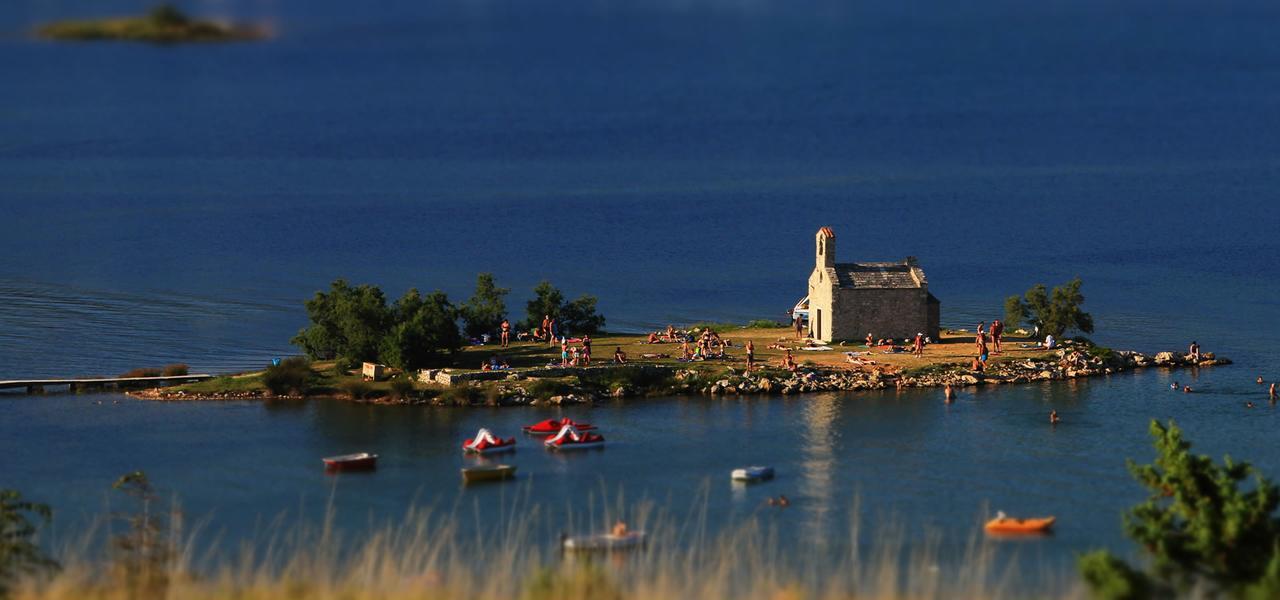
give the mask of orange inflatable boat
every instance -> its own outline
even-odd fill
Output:
[[[1000,515],[986,523],[984,527],[987,533],[998,534],[1028,534],[1045,533],[1049,531],[1056,521],[1055,517],[1020,519]]]

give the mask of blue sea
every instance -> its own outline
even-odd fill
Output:
[[[592,2],[241,0],[177,2],[190,13],[266,24],[274,36],[262,43],[163,46],[125,43],[53,43],[31,34],[43,21],[143,12],[151,3],[126,0],[15,0],[0,7],[0,378],[91,375],[184,361],[200,372],[243,371],[296,351],[287,340],[307,322],[301,302],[336,278],[380,285],[394,298],[410,287],[469,297],[477,272],[494,272],[517,318],[537,281],[549,279],[569,295],[596,294],[611,331],[638,331],[703,320],[779,319],[804,294],[816,228],[831,226],[840,261],[920,259],[948,327],[1000,317],[1005,296],[1081,276],[1098,343],[1147,351],[1184,348],[1193,340],[1237,364],[1194,374],[1144,373],[1068,385],[982,390],[948,409],[929,393],[728,401],[677,399],[583,411],[616,430],[622,446],[565,464],[525,451],[527,469],[681,503],[695,501],[690,482],[710,481],[713,507],[752,506],[761,498],[732,496],[723,478],[745,452],[778,465],[777,486],[798,498],[783,523],[820,530],[857,496],[866,511],[892,512],[963,541],[984,508],[1059,514],[1060,535],[1020,549],[1058,565],[1091,546],[1131,551],[1119,529],[1119,512],[1142,497],[1122,459],[1149,459],[1148,420],[1176,418],[1200,450],[1249,459],[1280,478],[1277,408],[1241,406],[1266,395],[1253,378],[1280,379],[1280,5],[1272,2],[874,2],[687,0]],[[0,484],[53,504],[65,531],[100,511],[105,488],[118,474],[141,467],[231,537],[251,535],[257,518],[335,501],[353,520],[400,514],[409,501],[453,505],[469,499],[456,484],[456,441],[481,425],[511,428],[543,413],[358,407],[319,402],[284,410],[259,404],[153,404],[116,396],[0,396]],[[363,447],[380,450],[390,466],[354,488],[323,478],[316,457]],[[677,443],[678,476],[649,460],[673,431],[733,441],[726,450],[691,454]],[[1193,377],[1202,394],[1170,397],[1169,378]],[[561,486],[547,484],[544,499],[559,507],[579,501]],[[721,525],[759,516],[744,508],[725,512]],[[1055,431],[1042,423],[1052,407],[1068,420]]]

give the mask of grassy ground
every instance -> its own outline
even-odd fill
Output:
[[[741,525],[711,535],[705,523],[681,521],[647,503],[628,505],[602,498],[596,509],[547,526],[545,512],[522,501],[498,503],[484,514],[496,531],[482,537],[475,534],[472,514],[440,514],[411,510],[404,518],[355,536],[326,527],[297,527],[269,534],[267,549],[227,562],[216,541],[166,530],[153,531],[148,552],[93,552],[104,540],[98,536],[55,557],[66,567],[51,576],[20,581],[11,595],[16,600],[194,598],[375,600],[379,599],[514,598],[528,600],[640,600],[664,598],[740,598],[745,600],[994,598],[1027,596],[1025,583],[1018,592],[1016,577],[1037,581],[1037,597],[1077,597],[1081,594],[1073,574],[1019,569],[1015,558],[996,561],[996,541],[975,535],[964,549],[942,553],[936,535],[909,538],[891,521],[861,534],[856,515],[849,529],[830,530],[804,544],[800,553],[778,539],[798,533],[777,527],[772,512],[790,509],[762,506]],[[530,532],[563,530],[576,535],[606,531],[619,519],[648,534],[644,547],[604,556],[559,555],[555,538],[545,539]],[[975,531],[984,517],[975,514]]]
[[[720,336],[734,344],[728,351],[729,359],[714,359],[699,363],[681,363],[674,359],[681,354],[681,345],[677,343],[647,344],[647,335],[607,334],[592,339],[594,365],[611,362],[615,348],[621,348],[626,354],[629,363],[675,365],[697,367],[703,365],[745,367],[745,354],[743,348],[747,340],[754,341],[756,361],[779,367],[786,350],[768,347],[778,344],[792,349],[797,362],[819,366],[868,369],[872,366],[856,366],[848,363],[844,351],[869,351],[864,345],[834,345],[830,351],[802,351],[805,341],[797,338],[790,328],[750,328],[719,325],[714,327]],[[879,370],[893,372],[903,369],[916,369],[940,364],[967,363],[975,356],[974,335],[963,332],[944,332],[938,343],[927,346],[923,358],[918,358],[909,353],[885,354],[878,348],[862,358],[875,361]],[[495,344],[467,347],[455,358],[453,367],[466,370],[478,370],[480,363],[495,355],[507,360],[513,368],[539,366],[560,360],[559,345],[549,346],[545,343],[515,342],[507,349],[500,348]],[[1019,343],[1028,343],[1026,339],[1006,338],[1002,355],[991,355],[990,361],[1000,362],[1044,355],[1042,351],[1016,348]],[[644,354],[668,354],[672,358],[645,358]]]
[[[869,352],[864,345],[834,345],[830,351],[811,351],[799,350],[807,343],[788,328],[743,327],[724,324],[709,324],[732,345],[727,351],[727,357],[691,362],[677,361],[682,351],[680,343],[647,344],[647,335],[625,334],[603,334],[593,339],[593,365],[611,365],[614,351],[620,348],[626,355],[628,365],[659,365],[719,374],[727,368],[740,370],[746,367],[744,346],[747,340],[754,342],[757,363],[769,370],[780,370],[786,348],[792,348],[795,359],[804,366],[897,373],[918,374],[959,364],[967,365],[975,353],[972,335],[962,332],[944,333],[938,343],[927,346],[923,357],[916,357],[908,352],[889,354],[878,348],[858,357],[876,363],[857,365],[848,362],[845,351]],[[479,371],[481,364],[496,355],[516,370],[560,363],[560,345],[517,341],[504,349],[495,344],[466,347],[454,356],[447,367],[454,371]],[[376,398],[392,395],[393,381],[364,382],[355,369],[341,376],[336,374],[331,360],[312,364],[314,375],[311,395],[347,397]],[[215,378],[211,380],[169,388],[165,392],[199,396],[250,394],[264,391],[260,372]],[[1043,351],[1016,348],[1023,339],[1006,339],[1005,353],[991,356],[989,364],[1043,356]],[[534,396],[547,396],[567,392],[567,387],[558,383],[578,384],[580,378],[568,377],[560,381],[544,381],[534,384]],[[414,393],[427,398],[460,392],[438,385],[413,382]],[[484,393],[483,389],[466,390],[477,402]],[[403,380],[407,377],[393,373],[393,378]],[[617,385],[597,386],[607,390]]]

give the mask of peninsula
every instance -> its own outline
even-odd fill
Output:
[[[133,41],[165,44],[191,42],[220,42],[254,40],[266,37],[264,32],[257,27],[191,18],[171,5],[165,4],[155,7],[145,16],[60,21],[44,25],[37,30],[38,36],[50,39],[83,41],[100,40]]]
[[[536,341],[514,341],[505,350],[494,344],[468,346],[456,354],[450,367],[407,373],[379,367],[367,378],[362,370],[337,367],[333,361],[299,362],[300,382],[287,390],[270,390],[266,370],[234,375],[174,387],[129,392],[136,397],[159,400],[202,400],[336,398],[362,402],[448,406],[509,406],[551,404],[584,404],[650,396],[790,394],[840,391],[1004,385],[1104,376],[1143,368],[1188,368],[1230,364],[1229,360],[1207,352],[1196,356],[1169,351],[1152,354],[1116,350],[1067,339],[1059,349],[1044,350],[1027,339],[1008,337],[1003,354],[993,355],[981,373],[971,369],[971,333],[945,330],[937,343],[927,345],[920,358],[895,346],[823,345],[797,338],[791,328],[705,324],[691,328],[697,333],[710,328],[728,343],[724,356],[694,361],[679,360],[681,342],[650,343],[649,335],[603,334],[591,341],[596,355],[589,365],[561,366],[559,347]],[[744,349],[749,340],[754,346],[755,367],[748,372]],[[485,369],[481,365],[500,356],[499,369]],[[784,367],[788,354],[794,358],[795,368]],[[613,361],[618,352],[626,362]]]

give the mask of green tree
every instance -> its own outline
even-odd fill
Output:
[[[527,320],[521,324],[521,329],[533,329],[541,326],[542,320],[547,315],[559,319],[564,297],[561,291],[556,288],[548,280],[542,280],[534,289],[534,298],[528,301],[526,305]]]
[[[463,339],[457,326],[458,310],[449,301],[446,294],[436,291],[423,298],[416,289],[410,289],[392,308],[395,324],[381,344],[381,355],[383,360],[390,365],[409,371],[439,363],[462,347]]]
[[[44,504],[24,500],[18,490],[0,489],[0,597],[6,597],[16,581],[24,576],[57,569],[59,564],[45,555],[34,541],[37,529],[33,521],[49,523],[53,515],[50,507]]]
[[[1149,490],[1148,499],[1124,514],[1124,531],[1152,558],[1148,571],[1140,571],[1103,550],[1083,556],[1079,562],[1080,572],[1096,596],[1104,598],[1138,598],[1185,595],[1195,588],[1213,595],[1254,598],[1273,598],[1280,594],[1280,520],[1274,515],[1280,503],[1280,489],[1248,464],[1225,457],[1220,467],[1207,456],[1192,454],[1178,427],[1171,420],[1166,428],[1153,419],[1149,428],[1158,454],[1153,465],[1140,465],[1128,460],[1128,468],[1136,480]]]
[[[380,288],[370,285],[351,286],[342,278],[333,282],[328,293],[319,292],[305,304],[311,325],[290,340],[314,360],[342,358],[351,361],[377,361],[379,347],[394,322],[392,312],[387,306],[385,297]]]
[[[186,25],[189,21],[188,17],[171,4],[167,3],[163,3],[153,8],[149,11],[149,17],[153,23],[162,26],[179,26]]]
[[[566,302],[563,293],[546,280],[542,280],[534,289],[534,297],[526,305],[527,320],[519,325],[523,329],[530,329],[540,327],[543,317],[549,315],[557,320],[557,327],[560,332],[576,335],[599,333],[605,325],[605,318],[597,312],[597,297],[585,294],[570,302]]]
[[[1052,335],[1059,338],[1068,331],[1073,329],[1086,333],[1093,333],[1094,327],[1092,316],[1080,308],[1085,299],[1081,292],[1082,280],[1078,277],[1060,286],[1056,286],[1050,293],[1044,284],[1036,284],[1021,296],[1009,296],[1005,302],[1005,325],[1012,329],[1022,326],[1024,323],[1036,329],[1040,335]]]
[[[561,309],[561,321],[563,325],[563,329],[576,335],[591,334],[599,333],[604,327],[605,321],[603,315],[598,314],[596,309],[597,297],[589,295],[584,295],[564,305]]]
[[[460,314],[464,324],[465,334],[471,338],[477,338],[486,333],[493,334],[499,330],[501,323],[506,315],[505,297],[511,289],[497,287],[492,273],[480,273],[477,278],[476,290],[473,296],[460,307]]]

